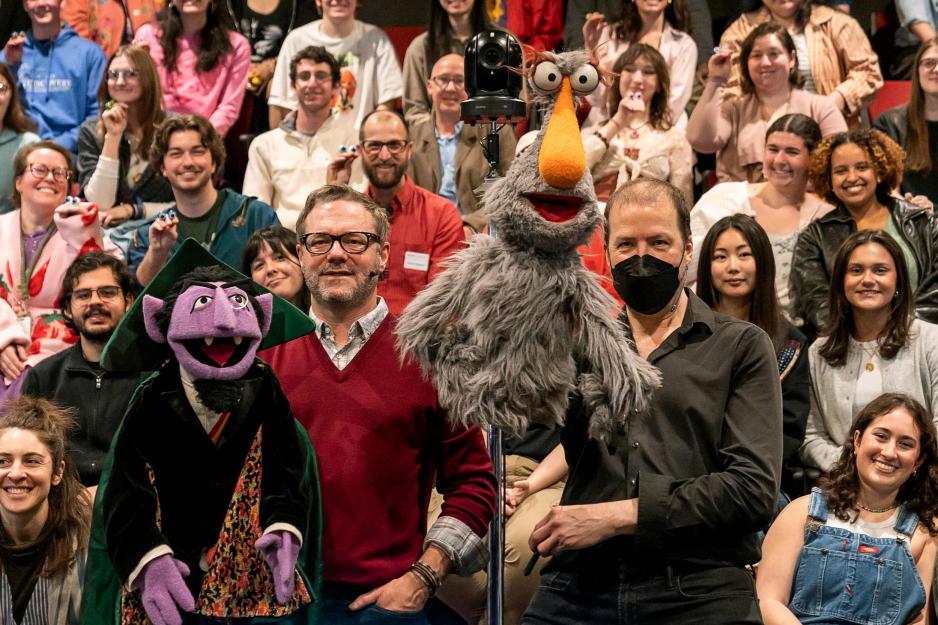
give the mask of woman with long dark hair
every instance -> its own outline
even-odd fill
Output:
[[[790,113],[801,113],[816,120],[823,136],[848,129],[843,116],[828,98],[801,90],[802,78],[798,71],[798,58],[792,37],[784,27],[774,22],[766,22],[753,29],[741,44],[739,55],[741,97],[730,97],[726,90],[732,66],[732,52],[722,49],[711,57],[708,63],[709,76],[703,93],[689,120],[686,134],[694,149],[703,153],[716,153],[718,177],[720,181],[741,181],[758,182],[762,180],[763,145],[767,127],[777,118]]]
[[[762,167],[764,182],[731,181],[717,184],[700,198],[691,213],[691,228],[694,245],[694,256],[688,271],[688,282],[692,283],[696,278],[700,245],[709,229],[721,218],[731,214],[740,213],[752,216],[768,234],[775,259],[776,273],[775,291],[786,315],[790,309],[789,282],[793,250],[801,231],[810,223],[834,208],[808,190],[808,171],[812,151],[821,139],[821,132],[817,123],[809,117],[797,113],[782,116],[775,120],[766,131]]]
[[[667,66],[670,79],[670,90],[667,103],[670,111],[672,123],[684,129],[687,119],[684,110],[691,98],[697,61],[697,46],[690,34],[690,16],[685,0],[626,0],[622,2],[621,17],[608,25],[603,15],[599,13],[590,14],[582,26],[586,50],[595,50],[602,68],[612,71],[621,55],[633,44],[644,43],[660,52]],[[615,109],[608,108],[607,89],[601,84],[587,97],[593,108],[590,114],[590,122],[598,122],[615,114]]]
[[[890,233],[902,251],[910,279],[910,290],[916,315],[932,323],[938,322],[938,224],[930,212],[894,195],[892,191],[898,187],[905,153],[895,142],[877,129],[836,134],[822,141],[813,153],[809,175],[814,191],[836,208],[809,225],[800,236],[793,255],[791,279],[792,306],[793,314],[804,321],[809,335],[815,334],[829,320],[828,304],[836,255],[842,243],[857,230],[880,229]]]
[[[932,413],[938,408],[938,327],[915,317],[914,301],[907,264],[902,249],[892,236],[881,230],[862,230],[850,236],[839,248],[834,263],[829,300],[830,317],[819,340],[812,345],[809,354],[813,392],[806,433],[801,455],[806,464],[828,472],[840,455],[854,417],[869,401],[886,391],[902,392],[919,401]]]
[[[720,48],[723,53],[735,55],[742,43],[753,30],[763,24],[771,22],[782,26],[790,35],[797,50],[797,72],[800,77],[805,91],[825,96],[837,110],[843,114],[850,128],[859,128],[861,113],[874,99],[883,82],[878,59],[869,41],[856,19],[823,3],[810,0],[762,0],[762,7],[741,16],[726,29],[720,40]],[[728,83],[728,95],[737,96],[741,95],[743,64],[739,63]]]
[[[938,37],[923,42],[916,55],[913,66],[911,95],[908,103],[884,112],[874,121],[874,127],[884,132],[906,151],[906,160],[900,189],[906,194],[926,196],[933,204],[938,204]]]
[[[147,51],[139,45],[122,46],[109,61],[98,94],[101,114],[98,118],[85,121],[79,130],[78,147],[78,181],[81,186],[81,195],[97,205],[103,214],[103,225],[108,226],[152,216],[170,205],[174,199],[169,183],[149,162],[149,154],[157,126],[167,117],[162,107],[162,93],[157,69]]]
[[[805,336],[785,319],[775,291],[775,278],[776,268],[772,245],[767,234],[752,216],[735,214],[719,219],[708,231],[701,246],[698,278],[696,288],[697,295],[714,310],[757,325],[769,335],[777,355],[783,400],[783,463],[788,466],[795,462],[804,437],[809,404],[810,384]]]
[[[608,91],[609,109],[615,113],[601,125],[586,129],[582,134],[588,164],[595,180],[600,180],[612,174],[618,174],[617,187],[639,177],[653,178],[670,182],[682,191],[689,205],[692,199],[692,151],[684,133],[674,125],[668,103],[670,82],[667,64],[661,54],[649,45],[639,43],[631,46],[624,52],[613,67],[613,72],[618,75],[616,87]]]
[[[38,141],[39,137],[35,133],[36,127],[26,114],[21,104],[15,78],[7,65],[0,62],[0,214],[14,209],[10,196],[13,186],[13,158],[18,150],[26,144]]]
[[[938,538],[938,451],[932,413],[911,397],[889,392],[870,401],[847,429],[846,440],[827,476],[811,493],[790,503],[772,524],[764,542],[755,585],[765,625],[809,624],[852,625],[859,623],[927,623]]]
[[[78,621],[91,514],[91,496],[81,485],[66,451],[67,433],[72,424],[68,415],[47,400],[25,396],[5,403],[0,410],[0,548],[0,568],[2,575],[0,586],[0,622],[42,625],[77,625]]]
[[[238,117],[244,95],[250,59],[250,46],[247,39],[230,28],[226,5],[218,0],[172,0],[158,24],[146,24],[137,31],[134,41],[147,48],[156,65],[163,91],[164,110],[184,114],[197,114],[207,118],[221,135],[226,134]]]
[[[408,47],[404,57],[403,70],[404,92],[403,103],[405,118],[409,121],[429,115],[431,102],[426,87],[432,67],[441,57],[451,53],[464,55],[467,43],[476,34],[492,28],[486,12],[486,0],[429,0],[430,17],[427,32],[416,37]]]

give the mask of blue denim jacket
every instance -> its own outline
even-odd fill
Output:
[[[818,487],[812,489],[803,546],[792,583],[792,596],[789,607],[802,624],[826,624],[887,625],[904,623],[925,605],[925,591],[909,548],[909,543],[918,523],[917,517],[903,505],[900,510],[896,526],[897,538],[876,538],[826,525],[828,514],[826,499]]]

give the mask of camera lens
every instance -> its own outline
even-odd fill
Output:
[[[482,66],[488,69],[498,69],[505,65],[507,59],[504,47],[497,42],[491,42],[482,47],[479,53],[480,62]]]

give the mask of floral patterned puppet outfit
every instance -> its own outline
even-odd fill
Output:
[[[209,255],[188,240],[167,267],[177,276],[150,285],[172,285],[158,298],[149,287],[128,317],[130,326],[141,321],[149,338],[158,345],[168,344],[173,356],[137,389],[111,450],[97,498],[89,570],[94,594],[88,595],[83,622],[135,625],[186,625],[219,621],[313,623],[312,603],[318,598],[318,482],[311,448],[303,430],[296,425],[287,400],[269,366],[254,357],[273,321],[276,325],[273,294],[255,295],[255,284],[232,270],[217,264],[178,274],[178,257]],[[103,542],[110,562],[94,555]],[[119,340],[133,334],[119,328],[114,337]]]

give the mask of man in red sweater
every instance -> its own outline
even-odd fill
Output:
[[[347,187],[327,185],[311,194],[298,221],[298,256],[312,301],[311,312],[316,332],[259,354],[274,369],[298,419],[307,427],[318,457],[323,507],[323,623],[384,622],[390,612],[414,612],[408,623],[425,623],[424,604],[450,571],[468,575],[484,567],[488,553],[482,541],[495,508],[495,481],[480,430],[451,425],[434,391],[413,362],[402,363],[395,345],[394,320],[376,286],[389,261],[388,219],[384,210],[369,198]],[[440,519],[427,530],[427,506],[433,485],[445,498]]]

